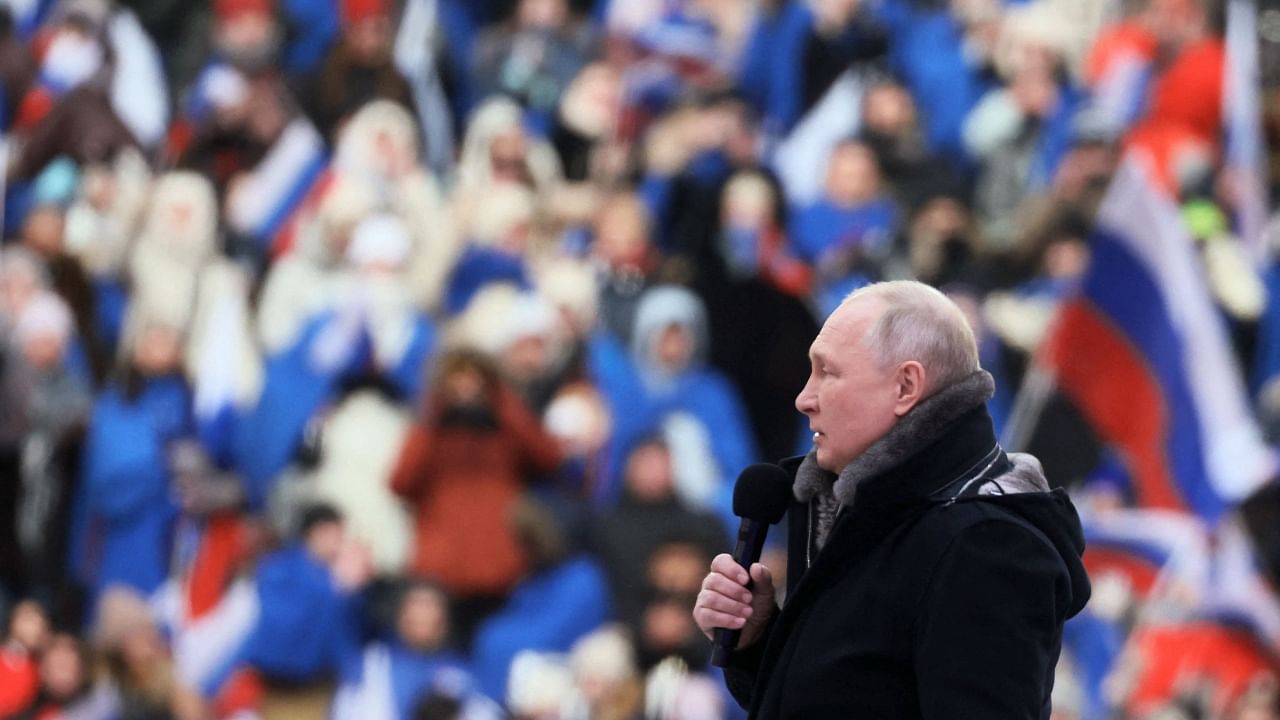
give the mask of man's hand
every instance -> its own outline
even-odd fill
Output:
[[[758,639],[775,609],[775,592],[771,573],[768,568],[757,562],[750,567],[750,580],[755,584],[752,590],[747,589],[748,573],[734,561],[731,555],[725,553],[717,556],[711,563],[711,571],[704,580],[696,601],[693,614],[695,622],[708,638],[712,638],[715,628],[741,629],[741,634],[737,649],[744,648],[752,644]]]

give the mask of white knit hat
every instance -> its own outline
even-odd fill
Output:
[[[516,655],[511,664],[507,692],[507,705],[511,712],[517,715],[550,716],[560,716],[562,710],[570,700],[573,688],[573,678],[563,656],[526,650]]]
[[[21,344],[33,339],[45,337],[52,337],[64,342],[69,338],[74,327],[73,316],[66,303],[57,294],[45,291],[36,295],[24,306],[13,328],[13,338],[15,342]]]

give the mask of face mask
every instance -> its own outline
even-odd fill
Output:
[[[59,91],[70,91],[96,74],[103,64],[103,49],[97,41],[79,32],[70,30],[61,30],[55,36],[49,46],[44,58],[41,73],[42,80]]]
[[[722,248],[724,259],[731,272],[737,275],[754,275],[757,269],[759,252],[759,231],[753,228],[734,226],[730,226],[725,229],[723,237]]]
[[[271,67],[275,62],[280,43],[278,37],[274,36],[260,42],[242,45],[236,45],[225,43],[219,48],[222,54],[230,65],[244,73],[251,75]]]

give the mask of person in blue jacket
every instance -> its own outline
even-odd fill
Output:
[[[727,508],[727,490],[738,473],[758,458],[756,442],[743,405],[730,380],[706,363],[708,340],[706,313],[703,301],[689,289],[675,286],[660,286],[645,292],[637,309],[631,347],[631,357],[644,399],[643,413],[636,413],[636,424],[627,428],[643,433],[657,426],[666,438],[682,474],[677,480],[680,494],[694,506],[712,509]],[[686,460],[694,456],[705,457],[711,461],[700,474]]]
[[[544,507],[531,500],[517,507],[512,520],[530,561],[531,571],[517,586],[504,606],[480,625],[471,644],[472,669],[481,691],[490,698],[505,699],[511,662],[523,650],[567,653],[576,641],[602,625],[612,616],[606,577],[596,561],[585,554],[573,554],[561,527]]]
[[[319,502],[303,511],[297,540],[260,560],[255,576],[259,607],[258,620],[241,645],[219,671],[214,673],[203,689],[212,698],[235,671],[248,667],[260,674],[265,690],[264,708],[288,706],[297,710],[328,704],[339,681],[359,676],[359,641],[364,607],[362,589],[372,573],[368,558],[346,539],[343,517],[333,506]]]
[[[168,456],[176,441],[189,437],[194,432],[190,391],[179,369],[181,332],[170,324],[145,320],[137,323],[136,338],[123,372],[95,400],[86,441],[81,488],[78,493],[73,524],[72,565],[94,599],[107,586],[120,583],[148,595],[158,589],[167,577],[173,543],[172,534],[179,512]]]
[[[335,700],[334,717],[358,717],[367,720],[409,720],[415,717],[416,708],[432,695],[443,695],[454,699],[469,717],[500,717],[497,705],[481,694],[463,656],[450,647],[449,600],[441,586],[426,578],[416,577],[407,580],[399,592],[394,633],[388,640],[375,642],[366,647],[362,656],[359,681],[343,683]]]
[[[266,360],[264,386],[256,406],[235,422],[230,452],[234,469],[244,476],[246,498],[250,509],[260,509],[269,499],[276,479],[298,455],[312,423],[327,405],[340,395],[345,382],[368,376],[384,380],[387,387],[410,401],[422,392],[424,370],[436,347],[435,326],[422,314],[408,316],[410,337],[398,358],[379,359],[368,313],[356,305],[325,310],[310,320],[294,344]]]

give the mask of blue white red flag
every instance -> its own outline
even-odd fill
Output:
[[[1213,524],[1231,504],[1242,499],[1267,479],[1274,467],[1274,457],[1264,442],[1247,405],[1242,377],[1234,359],[1223,324],[1212,303],[1194,248],[1175,203],[1161,187],[1153,161],[1139,150],[1126,154],[1099,210],[1092,239],[1092,261],[1076,296],[1066,301],[1037,354],[1036,365],[1079,410],[1101,438],[1115,448],[1128,466],[1138,506],[1189,511]]]
[[[323,137],[307,119],[298,118],[288,126],[265,157],[233,193],[228,208],[228,219],[232,227],[271,248],[305,200],[322,185],[329,165],[329,158]]]
[[[1248,253],[1258,268],[1264,267],[1267,259],[1263,230],[1267,219],[1266,162],[1267,155],[1261,120],[1259,50],[1257,20],[1258,11],[1255,0],[1230,0],[1227,4],[1226,50],[1227,58],[1224,67],[1223,117],[1224,135],[1223,171],[1232,202],[1235,228]]]

